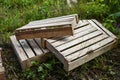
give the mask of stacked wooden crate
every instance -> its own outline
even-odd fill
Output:
[[[1,56],[2,48],[0,48],[0,80],[5,80],[5,70],[2,63],[2,57]]]
[[[11,41],[13,45],[15,51],[18,56],[21,63],[21,66],[27,68],[30,63],[32,60],[38,60],[46,56],[45,55],[45,54],[48,55],[47,53],[50,51],[62,62],[66,71],[68,71],[72,70],[81,65],[87,62],[104,53],[111,49],[117,44],[117,40],[116,36],[115,36],[101,25],[98,21],[94,20],[78,20],[78,15],[76,14],[72,15],[70,15],[59,17],[42,20],[36,21],[31,22],[24,26],[20,28],[19,28],[15,31],[15,35],[11,36]],[[45,45],[47,49],[43,49],[45,48]],[[45,51],[48,49],[49,51]]]
[[[72,14],[74,15],[69,15],[65,16],[52,18],[38,21],[33,21],[24,26],[20,28],[16,29],[15,34],[16,35],[12,35],[10,38],[12,44],[15,52],[17,54],[17,58],[18,57],[22,68],[24,69],[31,66],[31,61],[36,60],[38,60],[42,62],[43,61],[46,59],[46,55],[48,55],[49,51],[47,49],[43,49],[45,48],[45,42],[43,38],[48,38],[57,36],[61,37],[59,36],[73,35],[73,27],[71,26],[76,26],[76,25],[78,22],[78,15],[76,14]]]

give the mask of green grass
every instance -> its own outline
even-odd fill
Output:
[[[14,80],[12,79],[21,80],[25,80],[23,79],[32,80],[45,80],[43,79],[52,80],[78,80],[90,77],[96,80],[118,80],[120,76],[120,75],[117,74],[120,73],[117,69],[119,69],[120,66],[119,61],[119,56],[120,51],[119,50],[120,46],[119,45],[116,49],[109,52],[91,61],[68,73],[67,73],[62,69],[62,65],[57,59],[53,57],[49,59],[44,63],[40,64],[37,62],[33,62],[33,66],[25,71],[21,71],[20,67],[19,66],[17,58],[12,49],[10,43],[9,36],[13,34],[15,29],[21,27],[31,21],[35,20],[39,20],[52,17],[60,16],[64,15],[77,13],[78,14],[80,19],[92,19],[94,18],[98,20],[104,24],[108,29],[118,36],[119,40],[120,38],[120,31],[117,30],[112,24],[113,22],[117,22],[116,17],[109,17],[110,14],[114,14],[120,10],[119,2],[115,2],[118,0],[111,2],[108,0],[80,0],[77,4],[70,8],[67,6],[65,1],[61,0],[0,0],[0,44],[3,48],[3,59],[4,65],[6,70],[7,80]],[[108,5],[106,1],[109,1]],[[120,15],[117,14],[118,18]],[[110,10],[114,9],[114,11]]]

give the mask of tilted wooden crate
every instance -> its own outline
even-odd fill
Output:
[[[98,21],[94,20],[82,20],[81,22],[80,20],[77,26],[74,30],[75,34],[73,36],[63,37],[56,38],[46,39],[46,45],[49,50],[53,53],[54,53],[57,58],[64,64],[64,68],[67,72],[68,71],[72,70],[81,65],[87,62],[104,53],[111,49],[117,44],[117,40],[116,36],[115,36],[101,25]]]
[[[77,25],[78,21],[77,22],[78,18],[78,16],[76,13],[75,15],[71,15],[65,16],[54,18],[47,19],[36,22],[35,21],[28,24],[20,28],[16,29],[15,33],[16,37],[19,41],[21,39],[25,39],[40,38],[45,38],[56,37],[56,36],[60,37],[69,35],[73,35],[74,31],[73,32],[73,27],[75,27]]]
[[[50,54],[46,54],[50,52],[46,49],[41,48],[40,39],[40,38],[31,39],[21,40],[17,40],[15,35],[11,35],[13,36],[10,36],[10,39],[14,50],[16,55],[17,55],[18,58],[21,65],[22,69],[25,69],[31,66],[31,62],[34,61],[40,61],[41,62],[45,60],[47,55],[48,55]]]
[[[28,25],[31,25],[29,26],[34,25],[44,24],[55,23],[67,21],[71,21],[71,19],[75,18],[76,19],[76,23],[80,22],[79,21],[78,14],[73,14],[69,15],[63,16],[51,18],[41,20],[37,20],[29,22]]]
[[[0,80],[5,80],[5,70],[3,66],[1,53],[2,52],[2,48],[0,48]]]

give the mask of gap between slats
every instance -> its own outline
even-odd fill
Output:
[[[26,40],[31,48],[35,54],[36,55],[42,55],[44,53],[42,51],[33,39],[28,39]]]
[[[27,40],[19,40],[19,42],[25,52],[29,59],[30,58],[31,58],[35,56],[34,52],[32,51],[30,47],[26,41]]]
[[[41,39],[39,38],[35,38],[34,40],[39,47],[42,51],[44,53],[48,53],[50,51],[47,49],[43,49],[41,46]]]
[[[91,28],[93,27],[89,25],[86,25],[86,26],[79,28],[74,31],[74,35],[81,32]],[[50,43],[52,43],[62,40],[62,39],[70,37],[71,36],[66,36],[64,37],[59,37],[47,39]]]
[[[100,42],[100,41],[105,39],[108,38],[108,35],[100,34],[102,35],[97,36],[86,41],[82,43],[76,45],[60,53],[64,56],[65,56],[65,57],[75,53],[76,52],[88,47],[98,42]]]
[[[71,36],[67,38],[65,38],[61,40],[57,41],[51,44],[54,45],[56,47],[57,47],[63,44],[64,46],[64,43],[67,43],[78,38],[86,35],[95,31],[97,31],[97,29],[93,27],[94,28],[90,28],[86,30],[79,32],[81,33],[76,34],[73,36]]]
[[[65,58],[69,61],[67,62],[73,61],[89,53],[91,53],[100,48],[101,48],[106,45],[109,44],[109,43],[114,41],[114,38],[110,37],[108,38],[103,40],[93,45],[82,50],[70,55],[66,57]]]
[[[89,34],[82,37],[76,39],[67,43],[66,43],[63,45],[56,47],[57,50],[62,52],[63,51],[78,44],[82,42],[85,42],[87,40],[99,35],[103,33],[99,31],[94,31],[96,32],[93,32]]]

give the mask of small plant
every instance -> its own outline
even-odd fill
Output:
[[[24,71],[23,70],[23,74],[22,77],[23,75],[25,79],[32,80],[45,80],[46,77],[51,70],[53,70],[53,66],[52,68],[53,64],[55,64],[56,63],[54,59],[54,58],[44,63],[40,63],[37,61],[33,61],[31,62],[32,66]]]

